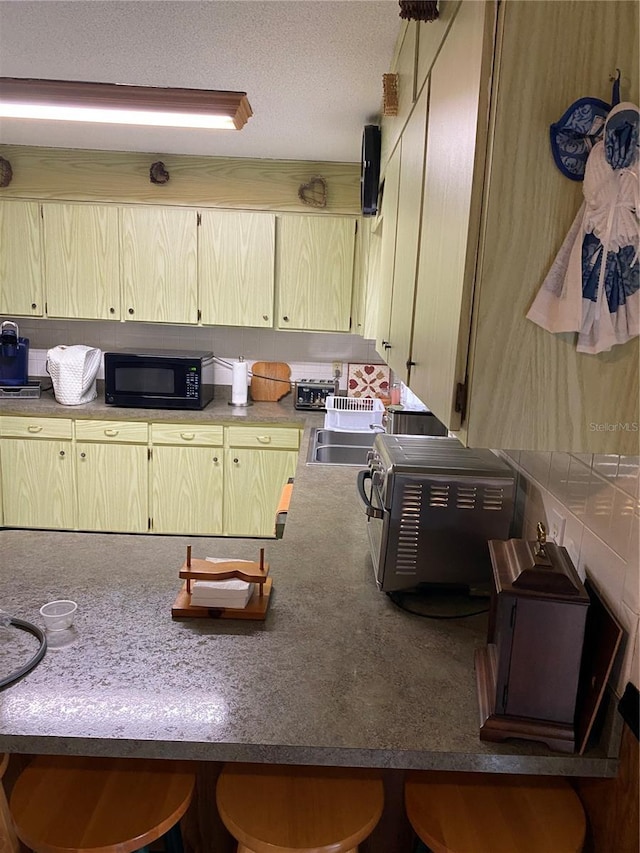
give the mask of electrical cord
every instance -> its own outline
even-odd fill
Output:
[[[264,376],[260,374],[254,373],[249,367],[248,372],[249,377],[261,378],[281,382],[286,382],[287,380],[274,379],[274,377]],[[214,356],[214,361],[228,368],[233,369],[233,363],[225,361],[226,360],[219,358],[221,357]],[[294,383],[286,383],[291,385]]]
[[[2,619],[5,625],[12,625],[33,635],[39,640],[40,646],[36,652],[28,662],[11,673],[7,676],[0,679],[0,690],[7,686],[13,684],[30,672],[41,661],[45,654],[47,649],[47,643],[44,631],[35,625],[25,620],[10,616],[6,619]]]
[[[404,598],[408,595],[415,594],[415,591],[406,591],[404,592],[387,592],[387,596],[396,607],[412,615],[437,620],[449,620],[467,618],[489,612],[489,608],[485,608],[466,613],[448,614],[440,614],[423,612],[409,608],[404,603]]]

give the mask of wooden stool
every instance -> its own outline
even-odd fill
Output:
[[[39,756],[18,776],[10,798],[10,809],[19,839],[36,853],[84,853],[89,850],[104,853],[131,853],[139,850],[167,833],[167,848],[182,849],[178,822],[189,806],[196,776],[177,763],[151,760]]]
[[[552,853],[578,853],[583,849],[586,827],[584,811],[577,795],[565,779],[554,777],[539,777],[457,772],[415,771],[407,774],[405,785],[405,805],[408,818],[418,837],[436,853]]]
[[[226,764],[218,779],[216,796],[219,813],[228,830],[239,843],[237,853],[353,853],[358,850],[357,845],[370,834],[380,819],[384,800],[382,780],[374,771],[354,769],[238,764]]]

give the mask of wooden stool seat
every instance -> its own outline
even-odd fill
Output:
[[[583,849],[586,827],[584,811],[576,793],[565,779],[554,777],[511,776],[476,773],[416,771],[408,774],[405,783],[405,805],[408,818],[418,837],[436,853],[552,853],[578,853]]]
[[[196,776],[177,763],[165,761],[44,756],[38,756],[18,777],[10,797],[10,810],[18,836],[24,844],[37,853],[132,853],[161,837],[176,825],[189,806]]]
[[[218,779],[216,795],[219,814],[228,830],[239,843],[238,853],[350,853],[371,833],[381,816],[384,798],[382,780],[374,771],[355,769],[235,764],[226,764]]]

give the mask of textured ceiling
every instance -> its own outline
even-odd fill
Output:
[[[138,128],[0,119],[0,143],[225,156],[358,162],[363,125],[378,120],[381,102],[382,74],[390,68],[395,40],[401,25],[397,0],[203,0],[71,0],[1,0],[0,5],[0,76],[28,77],[247,91],[254,115],[241,132]]]

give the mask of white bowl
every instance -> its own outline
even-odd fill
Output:
[[[40,608],[40,613],[43,618],[46,631],[55,631],[64,630],[70,628],[73,623],[74,616],[77,609],[77,603],[70,600],[57,600],[46,604]]]

